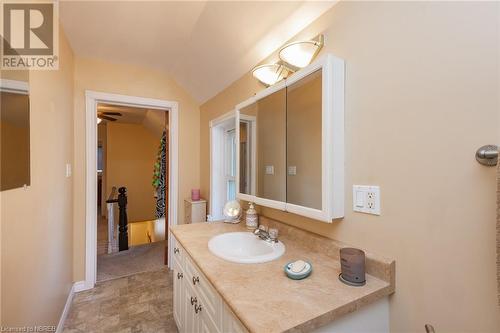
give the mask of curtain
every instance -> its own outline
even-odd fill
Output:
[[[166,131],[163,131],[162,137],[160,143],[158,151],[157,158],[154,169],[153,182],[153,186],[156,192],[156,218],[160,218],[165,217],[165,212],[166,204],[165,200],[166,198],[165,194],[166,190],[166,178],[165,180],[167,164],[166,163],[167,146],[166,137]]]

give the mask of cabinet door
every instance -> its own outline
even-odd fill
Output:
[[[220,328],[216,325],[204,307],[201,304],[202,308],[198,312],[196,315],[197,316],[200,323],[200,332],[205,333],[217,333],[222,332]]]
[[[286,202],[299,206],[322,210],[322,127],[322,70],[321,68],[287,87],[286,103],[287,107],[286,121],[287,131],[286,155],[287,159]]]
[[[256,173],[256,196],[273,201],[286,202],[286,89],[283,88],[257,101],[257,133],[256,164],[257,168]]]
[[[174,295],[173,302],[174,304],[173,309],[173,313],[174,319],[180,332],[184,332],[185,320],[185,302],[183,282],[184,278],[184,274],[175,267],[174,270],[174,281],[173,285]]]
[[[196,223],[205,222],[206,220],[206,203],[204,202],[199,202],[192,205],[191,219],[192,223]]]
[[[223,332],[238,333],[246,333],[248,332],[241,322],[238,320],[226,304],[223,304],[223,306],[221,309],[223,313],[223,326],[222,328]]]
[[[184,279],[183,287],[184,289],[184,305],[185,321],[184,330],[179,332],[192,333],[196,333],[200,332],[200,322],[199,318],[195,312],[194,304],[198,304],[199,300],[191,287],[188,280]],[[197,300],[197,303],[192,303],[192,300]]]
[[[185,265],[186,279],[186,283],[191,282],[190,285],[198,296],[199,304],[203,304],[203,311],[210,316],[216,325],[220,325],[221,319],[220,305],[222,301],[220,297],[208,281],[203,274],[201,274],[195,265],[190,258],[186,258]],[[192,282],[196,279],[196,283]]]

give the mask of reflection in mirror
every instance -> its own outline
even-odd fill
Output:
[[[239,156],[239,193],[251,195],[255,195],[255,167],[256,133],[255,133],[257,121],[257,105],[254,103],[240,110],[240,118],[239,133],[240,137]]]
[[[3,72],[0,88],[0,144],[1,148],[0,157],[1,161],[0,170],[1,175],[0,184],[1,191],[22,187],[25,185],[30,185],[30,143],[29,100],[27,80],[21,81],[6,80]]]
[[[250,186],[250,165],[249,167],[250,160],[249,156],[250,152],[249,139],[250,132],[249,131],[250,124],[244,121],[240,121],[240,159],[239,163],[240,167],[240,174],[239,193],[251,194]]]
[[[322,71],[318,70],[288,87],[287,92],[287,188],[287,202],[293,204],[322,210]]]
[[[286,202],[286,155],[286,89],[284,88],[276,92],[257,101],[257,155],[256,167],[257,183],[256,196],[263,198],[277,201]]]

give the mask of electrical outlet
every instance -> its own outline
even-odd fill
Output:
[[[357,185],[353,185],[353,210],[359,212],[376,215],[380,215],[380,190],[379,186],[371,186]]]

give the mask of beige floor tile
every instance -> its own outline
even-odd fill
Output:
[[[172,273],[165,268],[157,271],[136,274],[130,276],[98,283],[94,289],[88,291],[77,293],[74,297],[64,328],[64,333],[139,333],[162,333],[174,333],[178,332],[173,316],[173,292]]]

